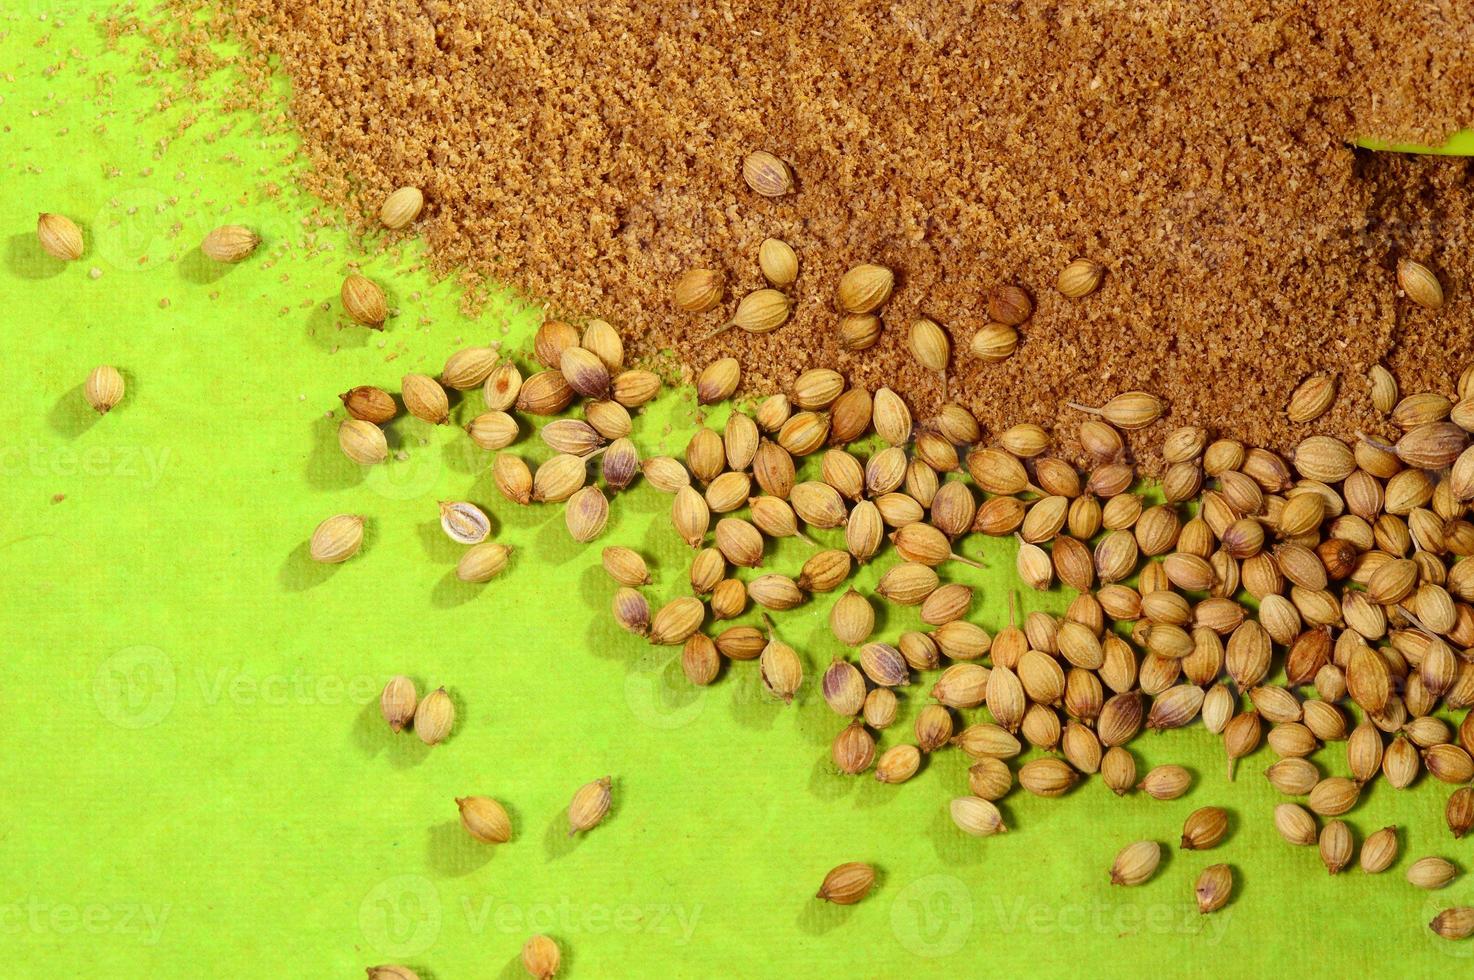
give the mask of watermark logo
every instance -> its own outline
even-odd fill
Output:
[[[397,958],[418,956],[431,948],[439,937],[442,924],[442,908],[439,894],[433,882],[421,875],[402,875],[386,879],[374,887],[362,901],[359,914],[360,931],[376,955]]]
[[[964,882],[952,875],[935,874],[913,880],[897,893],[891,905],[891,930],[903,948],[914,955],[926,958],[944,957],[957,953],[963,948],[971,932],[975,915],[971,893]]]
[[[168,716],[175,703],[177,684],[174,662],[164,651],[154,646],[140,645],[119,650],[100,665],[93,678],[93,698],[100,712],[109,722],[126,729],[143,729],[159,724]]]
[[[648,727],[667,730],[684,727],[694,722],[705,710],[706,700],[701,689],[685,679],[681,665],[682,647],[653,647],[632,663],[625,677],[624,689],[626,703],[636,719]]]
[[[367,467],[365,485],[380,496],[392,500],[412,500],[432,494],[441,479],[443,468],[440,447],[432,445],[415,447],[392,456],[386,465]]]
[[[119,190],[98,212],[92,222],[92,257],[120,271],[146,271],[169,249],[169,232],[177,219],[169,197],[155,188],[144,185],[137,185]]]

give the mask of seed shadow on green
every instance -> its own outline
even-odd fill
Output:
[[[987,839],[974,837],[959,829],[952,820],[946,803],[938,807],[927,829],[927,834],[939,859],[947,866],[954,868],[966,865],[975,865],[982,861],[988,843]],[[1003,817],[1005,825],[1012,823],[1006,812]],[[1005,809],[1000,805],[1000,813]]]
[[[190,250],[176,263],[177,271],[182,279],[196,285],[211,285],[227,275],[236,268],[237,263],[216,262],[205,256],[198,247]]]
[[[447,470],[478,479],[489,471],[493,454],[481,449],[471,442],[469,435],[462,434],[451,440],[443,443],[441,449],[441,458]]]
[[[41,246],[35,232],[15,234],[8,238],[6,252],[6,266],[9,271],[20,278],[31,280],[42,280],[51,278],[61,273],[69,263],[48,254]]]
[[[1226,815],[1226,826],[1223,838],[1217,846],[1222,846],[1231,841],[1239,833],[1242,823],[1241,816],[1236,809],[1229,807],[1223,807]]]
[[[566,809],[559,812],[548,824],[543,835],[544,852],[548,860],[555,860],[570,854],[580,846],[582,834],[570,835]]]
[[[352,730],[352,740],[356,748],[367,758],[383,754],[393,767],[405,769],[420,765],[428,756],[434,747],[424,744],[409,727],[398,733],[393,732],[383,718],[377,699],[363,705],[356,718]]]
[[[894,785],[885,783],[875,778],[874,767],[857,777],[861,781],[855,800],[856,809],[874,810],[894,803],[899,793],[904,792],[904,784]]]
[[[497,489],[490,462],[486,468],[476,474],[473,482],[467,491],[465,499],[475,502],[492,517],[494,521],[499,521],[508,528],[525,529],[536,527],[550,520],[545,508],[519,504],[510,501]]]
[[[471,837],[462,826],[457,818],[434,824],[427,829],[426,855],[429,868],[440,877],[461,877],[479,870],[491,861],[498,845],[484,843]]]
[[[569,532],[563,514],[566,504],[558,504],[556,518],[549,520],[538,529],[534,546],[540,565],[563,565],[583,556],[588,546],[576,541]],[[610,524],[614,524],[614,518],[611,513]],[[611,533],[606,529],[606,534]]]
[[[827,749],[816,759],[810,773],[809,790],[812,795],[824,801],[835,801],[852,794],[855,789],[855,778],[842,773],[838,770]],[[835,731],[836,736],[843,725],[839,725]]]
[[[642,653],[643,640],[616,627],[610,627],[609,622],[612,618],[608,615],[590,620],[586,635],[585,649],[604,659],[621,660],[631,660],[631,671],[636,670]]]
[[[653,515],[669,507],[670,501],[668,496],[645,484],[641,486],[643,481],[638,478],[630,488],[619,492],[617,496],[628,505],[631,513]]]
[[[456,564],[464,553],[466,547],[450,540],[447,536],[439,520],[422,521],[416,525],[416,533],[425,556],[435,562],[452,565]],[[496,538],[497,523],[494,517],[491,521],[491,531],[490,538]]]
[[[477,413],[472,405],[479,405],[479,397],[474,399],[469,392],[445,386],[448,402],[448,414],[449,420],[444,427],[458,431],[456,442],[446,444],[463,451],[468,448],[476,448],[463,429]],[[435,376],[432,369],[431,375]]]
[[[578,583],[579,596],[584,606],[590,609],[601,609],[610,603],[614,590],[619,586],[608,576],[601,564],[587,567],[579,576]]]
[[[47,416],[48,425],[53,431],[66,438],[71,439],[81,436],[98,423],[103,417],[87,403],[83,384],[78,384],[66,392],[54,403]]]
[[[815,936],[822,936],[842,926],[854,916],[856,905],[837,905],[809,895],[796,918],[796,925],[804,933]]]
[[[331,352],[342,349],[367,347],[372,335],[382,333],[352,322],[339,314],[336,296],[327,301],[314,304],[304,323],[304,331],[309,340],[320,349]]]
[[[1240,901],[1247,890],[1252,893],[1252,879],[1244,875],[1242,867],[1237,862],[1222,862],[1228,864],[1233,880],[1231,895],[1227,904],[1215,915],[1227,911]],[[1359,868],[1354,862],[1340,873],[1345,874],[1359,872]],[[1204,867],[1215,862],[1210,861]]]
[[[526,980],[528,975],[521,962],[520,952],[511,957],[495,975],[495,980]],[[565,972],[569,961],[565,951],[560,957],[560,973]]]
[[[495,579],[488,583],[469,583],[461,580],[454,569],[446,572],[437,582],[432,590],[431,599],[434,606],[441,609],[455,608],[477,599],[489,587],[495,588]],[[510,569],[503,572],[501,577],[510,573]]]
[[[769,695],[761,679],[761,670],[757,661],[753,661],[745,666],[751,669],[736,670],[726,686],[731,689],[729,704],[731,717],[745,727],[759,731],[767,731],[773,727],[780,713],[788,709],[782,702]]]
[[[321,416],[314,420],[312,427],[312,446],[304,471],[304,477],[311,488],[318,490],[339,490],[357,486],[365,481],[365,467],[345,457],[338,445],[337,429],[342,420]]]
[[[384,427],[385,434],[391,450],[403,450],[412,454],[427,453],[438,439],[440,426],[406,413],[398,416]]]
[[[346,563],[333,563],[327,564],[313,561],[310,555],[310,541],[304,540],[297,545],[287,557],[280,568],[278,577],[279,585],[288,592],[304,592],[322,585],[338,573]],[[365,533],[367,539],[367,523]]]

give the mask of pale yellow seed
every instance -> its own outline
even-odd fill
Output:
[[[1444,291],[1438,279],[1431,269],[1421,263],[1405,257],[1399,259],[1397,265],[1397,282],[1405,296],[1418,305],[1431,310],[1441,309],[1444,304]]]
[[[743,160],[742,171],[745,182],[752,190],[765,197],[779,197],[791,193],[795,187],[794,177],[791,169],[786,162],[770,152],[760,150],[749,153]]]
[[[493,844],[506,843],[511,837],[511,828],[509,816],[499,802],[489,797],[481,796],[470,796],[455,799],[462,825],[469,835],[479,842]]]
[[[604,820],[610,808],[612,796],[612,778],[607,776],[585,784],[576,791],[568,809],[569,836],[592,829]]]
[[[381,328],[388,315],[386,300],[383,290],[375,283],[360,274],[351,274],[343,281],[340,291],[340,299],[345,310],[351,318],[361,324],[374,328]]]
[[[532,478],[531,499],[540,502],[559,502],[567,500],[583,487],[587,479],[587,460],[583,457],[567,453],[554,456],[539,466]]]
[[[453,726],[455,718],[455,705],[443,686],[429,693],[419,702],[414,715],[414,728],[417,736],[427,745],[438,744],[448,736]]]
[[[865,314],[872,313],[884,305],[891,295],[894,284],[894,276],[890,269],[876,264],[863,264],[850,269],[842,276],[838,286],[838,303],[841,311],[852,314]]]
[[[80,229],[71,219],[59,214],[51,213],[41,213],[38,218],[37,234],[40,245],[48,254],[63,261],[72,261],[80,258],[84,251],[83,237]]]
[[[124,396],[125,384],[123,376],[116,368],[109,365],[101,365],[89,372],[83,387],[84,396],[89,405],[100,414],[105,414],[121,402]]]
[[[1374,365],[1369,372],[1370,396],[1375,409],[1384,414],[1390,414],[1395,408],[1399,399],[1398,385],[1391,372],[1381,365]]]
[[[514,363],[507,361],[496,366],[488,375],[483,384],[483,394],[486,410],[505,412],[516,404],[522,383],[521,373]]]
[[[1363,843],[1360,856],[1360,865],[1365,872],[1374,874],[1383,872],[1395,862],[1399,850],[1396,826],[1387,826],[1369,835]]]
[[[879,317],[873,314],[847,314],[842,316],[836,329],[836,341],[843,350],[854,351],[866,350],[877,344],[882,327],[882,322]]]
[[[556,943],[549,937],[539,934],[528,938],[521,951],[521,962],[528,975],[536,980],[554,980],[561,966],[561,952]]]
[[[497,365],[497,350],[488,346],[476,346],[462,349],[452,354],[447,360],[442,370],[440,380],[444,386],[458,390],[469,390],[482,385]]]
[[[596,486],[586,486],[577,491],[569,498],[565,507],[565,522],[570,535],[577,541],[584,543],[594,540],[604,531],[609,515],[609,504],[601,489]]]
[[[942,373],[946,371],[950,355],[950,342],[944,329],[931,319],[921,317],[912,322],[908,338],[908,345],[913,357],[927,370]]]
[[[698,403],[709,404],[725,400],[733,395],[740,382],[740,365],[736,358],[728,357],[714,362],[703,369],[697,380]]]
[[[1273,815],[1274,825],[1282,837],[1289,843],[1302,846],[1309,846],[1318,843],[1318,835],[1314,818],[1307,810],[1297,804],[1285,803],[1276,806]]]
[[[260,239],[251,229],[238,225],[228,225],[213,229],[203,239],[200,248],[202,254],[214,261],[228,263],[239,262],[251,254],[260,243]]]
[[[604,569],[619,585],[634,587],[650,584],[651,578],[646,563],[638,553],[626,547],[614,546],[604,549],[601,556]]]
[[[331,517],[321,522],[314,531],[309,544],[309,553],[312,560],[322,563],[340,563],[352,558],[360,550],[364,533],[364,517],[344,514]]]
[[[518,424],[514,417],[503,411],[486,411],[475,417],[466,427],[469,436],[478,447],[491,451],[502,449],[516,441],[520,433]]]
[[[655,645],[676,645],[682,643],[700,628],[706,613],[706,608],[700,600],[692,596],[683,596],[672,600],[658,610],[651,622],[649,633],[649,641]],[[754,651],[754,657],[760,651]]]
[[[380,700],[381,714],[393,732],[397,733],[403,730],[413,719],[418,701],[414,683],[409,677],[397,676],[390,679],[382,691]]]
[[[743,297],[727,326],[735,326],[749,333],[766,333],[777,329],[786,322],[791,312],[791,300],[784,294],[773,288],[757,290]],[[721,332],[724,327],[715,332]]]
[[[1304,423],[1312,421],[1323,415],[1330,407],[1336,395],[1336,380],[1334,376],[1321,374],[1312,376],[1301,383],[1292,394],[1286,410],[1289,420],[1294,423]]]
[[[387,438],[381,429],[372,423],[360,419],[348,418],[339,425],[338,434],[340,449],[352,461],[366,465],[384,462],[388,457],[388,449]]]
[[[424,197],[420,189],[410,186],[405,186],[397,189],[387,196],[381,205],[379,212],[379,221],[389,230],[402,230],[417,219],[424,205]]]
[[[512,548],[498,542],[485,541],[469,548],[457,563],[456,574],[461,581],[474,584],[486,583],[506,569]]]
[[[974,796],[968,796],[952,799],[949,809],[954,823],[959,829],[973,836],[983,837],[1007,831],[1000,812],[992,802]]]
[[[798,259],[794,250],[787,243],[775,238],[767,238],[760,244],[758,258],[760,268],[765,278],[773,287],[781,289],[792,285],[796,280],[798,273]]]
[[[1436,890],[1445,887],[1459,875],[1457,867],[1442,857],[1424,857],[1411,864],[1406,873],[1406,880],[1416,887],[1428,890]]]
[[[403,376],[401,380],[401,394],[406,410],[417,418],[432,424],[446,424],[449,419],[449,403],[447,394],[443,386],[434,379],[422,374],[411,373]]]
[[[699,313],[711,310],[721,302],[725,289],[725,277],[718,270],[697,268],[687,271],[678,278],[672,289],[672,302],[677,308],[686,312]]]
[[[1080,257],[1073,260],[1062,269],[1057,278],[1057,288],[1061,294],[1073,299],[1081,298],[1095,292],[1101,284],[1105,270],[1103,266],[1087,258]]]
[[[1127,846],[1119,852],[1110,870],[1110,880],[1113,885],[1136,886],[1144,883],[1152,877],[1160,863],[1161,851],[1160,845],[1154,841],[1140,841]]]
[[[975,333],[970,343],[970,351],[974,356],[987,363],[996,363],[1006,360],[1014,354],[1017,348],[1018,340],[1017,330],[1012,326],[1000,323],[988,323]]]

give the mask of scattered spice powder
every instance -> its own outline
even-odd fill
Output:
[[[1304,433],[1283,416],[1288,393],[1314,372],[1338,376],[1340,395],[1320,427],[1342,434],[1374,426],[1364,377],[1385,359],[1410,390],[1450,387],[1448,352],[1474,342],[1467,295],[1474,261],[1462,231],[1474,220],[1470,162],[1354,151],[1347,142],[1358,136],[1437,143],[1474,116],[1474,7],[1452,0],[1405,5],[1379,0],[1316,5],[1264,0],[1197,8],[1158,0],[1125,6],[1082,1],[932,4],[909,0],[863,9],[836,0],[707,7],[597,0],[583,4],[385,0],[240,0],[214,15],[195,0],[177,0],[181,65],[198,74],[216,66],[201,42],[226,33],[247,43],[247,81],[264,94],[272,56],[293,81],[293,111],[315,168],[307,185],[367,230],[390,192],[407,185],[425,189],[425,213],[410,230],[428,239],[437,273],[459,273],[473,304],[486,282],[509,281],[569,319],[601,316],[624,328],[636,361],[672,348],[693,372],[723,355],[739,358],[746,392],[776,391],[814,363],[836,367],[855,383],[900,389],[923,421],[936,412],[944,380],[907,355],[908,325],[923,314],[948,330],[955,354],[944,384],[994,433],[1019,420],[1059,418],[1068,449],[1078,418],[1063,404],[1143,388],[1168,399],[1168,425],[1227,423],[1246,441],[1282,449]],[[765,285],[757,255],[770,236],[792,244],[800,262],[792,320],[769,335],[731,331],[698,341],[730,317],[739,298]],[[851,352],[836,343],[835,288],[843,271],[868,261],[898,272],[876,346]],[[1024,284],[1037,302],[1011,359],[985,364],[966,352],[994,285]],[[1395,264],[1401,254],[1428,264],[1440,277],[1449,302],[1439,314],[1397,299]],[[705,315],[676,311],[669,290],[692,267],[725,272],[725,300]],[[743,159],[763,149],[791,165],[798,190],[770,199],[743,181]],[[1099,291],[1075,300],[1056,291],[1057,275],[1077,256],[1106,267]],[[1148,465],[1162,431],[1135,440]]]

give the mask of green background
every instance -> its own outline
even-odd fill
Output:
[[[91,6],[21,1],[0,14],[0,156],[4,162],[0,457],[0,603],[6,626],[0,694],[10,713],[0,732],[0,937],[10,976],[354,976],[367,964],[401,960],[438,979],[516,975],[520,943],[535,930],[559,939],[570,976],[857,976],[1057,973],[1255,976],[1278,970],[1324,976],[1377,964],[1416,974],[1463,967],[1474,946],[1435,939],[1425,925],[1437,908],[1474,899],[1465,880],[1429,897],[1400,877],[1414,856],[1466,858],[1441,824],[1446,788],[1425,782],[1402,794],[1377,783],[1350,817],[1359,839],[1389,822],[1403,826],[1404,856],[1389,874],[1326,876],[1313,850],[1290,848],[1273,834],[1263,748],[1227,784],[1219,744],[1200,728],[1137,740],[1138,766],[1181,761],[1197,773],[1193,792],[1174,802],[1114,797],[1095,779],[1060,801],[1010,796],[1007,835],[978,841],[952,828],[945,801],[966,791],[965,758],[946,750],[905,786],[834,774],[827,744],[841,726],[809,684],[792,707],[765,698],[753,663],[735,665],[709,690],[690,689],[671,650],[611,630],[597,548],[572,544],[557,506],[517,509],[494,495],[486,455],[458,430],[396,420],[391,437],[407,458],[370,471],[346,462],[335,446],[340,390],[438,368],[457,347],[500,339],[520,358],[536,316],[509,300],[470,321],[457,313],[458,290],[421,272],[418,246],[363,251],[331,213],[293,189],[302,164],[295,141],[244,115],[224,116],[132,73],[141,38],[111,50]],[[683,591],[685,552],[665,519],[669,499],[642,485],[617,499],[603,543],[631,544],[652,559],[655,603]],[[459,584],[434,505],[441,497],[481,501],[516,554],[508,574],[483,588]],[[1213,853],[1168,852],[1156,879],[1137,889],[1111,888],[1105,873],[1120,846],[1143,837],[1174,845],[1184,816],[1207,803],[1232,810],[1232,835]],[[399,672],[452,691],[460,713],[453,738],[434,749],[386,730],[374,703],[384,679]],[[355,260],[388,288],[398,312],[382,335],[342,323],[336,287]],[[326,569],[306,560],[306,541],[317,521],[340,511],[367,515],[368,542],[356,560]],[[1012,548],[972,541],[992,570],[947,572],[980,590],[972,618],[994,631],[1005,623]],[[458,828],[453,796],[496,795],[513,814],[514,841],[493,849],[473,843]],[[689,392],[669,393],[638,424],[644,451],[679,453],[696,418]],[[778,633],[804,654],[812,678],[838,651],[819,601],[779,618]],[[848,859],[874,862],[883,876],[869,900],[843,910],[811,898],[826,869]],[[566,804],[576,786],[607,773],[616,778],[609,820],[581,840],[563,836]],[[209,227],[247,223],[267,238],[257,255],[236,267],[211,267],[195,248]],[[65,212],[85,228],[88,254],[68,265],[40,253],[33,228],[38,210]],[[1227,910],[1201,919],[1191,901],[1196,871],[1219,860],[1234,865],[1238,892]],[[108,417],[96,418],[80,397],[86,372],[105,361],[125,372],[128,396]],[[769,568],[795,573],[804,551],[795,544],[770,557]],[[886,612],[884,638],[916,624],[913,611]],[[545,455],[529,432],[515,449],[532,460]],[[1341,745],[1321,753],[1326,768],[1345,771]],[[479,410],[475,393],[455,409],[459,421]],[[905,695],[908,710],[923,702],[929,680]],[[1064,600],[1025,595],[1027,609]],[[899,722],[881,744],[909,737]]]

